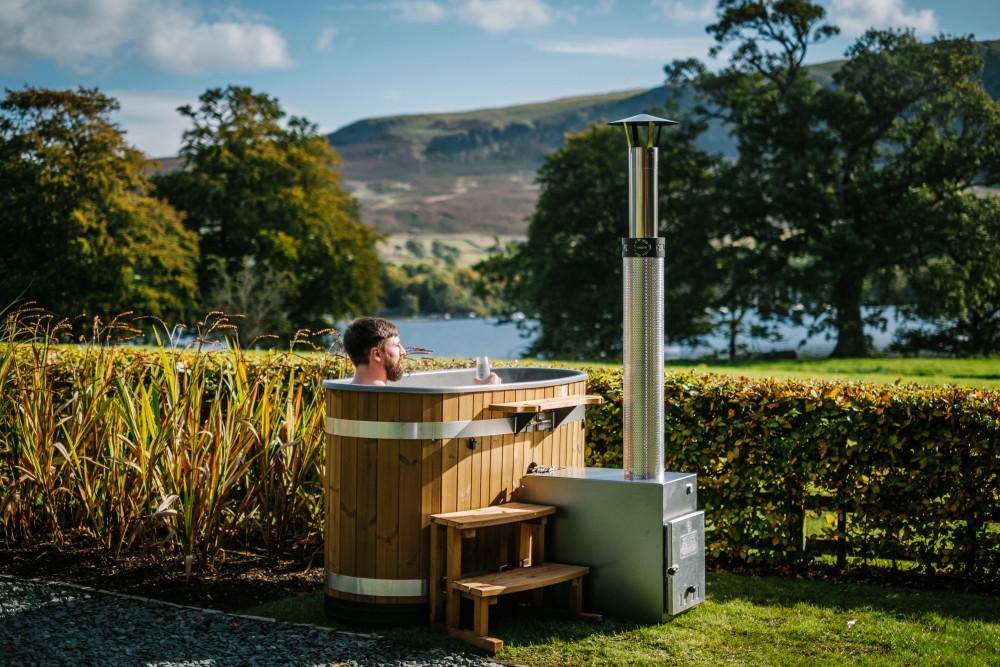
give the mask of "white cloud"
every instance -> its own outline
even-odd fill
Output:
[[[918,36],[933,36],[939,32],[938,20],[933,11],[929,9],[913,10],[907,7],[905,0],[831,0],[830,17],[832,23],[839,26],[845,35],[859,35],[871,28],[911,28]]]
[[[665,18],[671,21],[681,23],[704,23],[713,22],[716,18],[716,3],[712,0],[653,0],[653,6],[659,8]]]
[[[58,64],[71,66],[78,71],[86,71],[98,63],[110,57],[126,39],[132,23],[133,9],[126,0],[107,0],[87,3],[70,0],[0,0],[0,64],[12,64],[23,58],[34,58],[53,61]]]
[[[138,45],[143,59],[157,70],[190,74],[207,71],[267,69],[285,67],[292,63],[287,53],[287,43],[277,31],[265,25],[229,22],[197,23],[186,15],[176,15],[173,22],[163,22]]]
[[[315,50],[320,53],[327,53],[331,51],[334,37],[338,34],[338,30],[334,27],[328,26],[321,29],[316,41]]]
[[[135,56],[145,65],[160,71],[193,73],[234,69],[246,70],[284,67],[290,64],[286,41],[275,29],[260,22],[239,17],[225,21],[207,22],[197,11],[176,0],[0,0],[0,66],[8,66],[26,60],[45,60],[82,72],[113,68]]]
[[[389,10],[391,20],[410,23],[435,23],[450,19],[474,26],[489,32],[498,33],[519,30],[534,30],[548,25],[557,13],[543,0],[450,0],[444,3],[433,0],[399,0],[379,5],[380,9]],[[607,2],[614,2],[614,0],[603,0],[602,5]]]
[[[447,13],[442,6],[430,0],[412,0],[392,3],[389,7],[393,11],[390,17],[394,20],[410,23],[430,23],[439,21],[445,18]]]
[[[497,33],[520,29],[536,29],[547,25],[551,20],[553,12],[545,3],[538,0],[466,0],[457,7],[456,14],[459,20],[490,32]]]
[[[703,57],[704,53],[714,44],[713,39],[698,38],[602,38],[585,41],[558,41],[542,42],[537,45],[540,50],[548,52],[584,55],[622,57],[663,62],[671,60],[692,57]]]

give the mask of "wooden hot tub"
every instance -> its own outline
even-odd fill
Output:
[[[531,463],[547,467],[584,466],[583,405],[600,401],[600,397],[586,397],[586,373],[576,369],[528,368],[494,368],[504,384],[482,386],[474,384],[474,369],[411,373],[387,387],[351,385],[349,379],[323,381],[326,394],[325,600],[327,614],[343,619],[392,623],[427,621],[430,514],[480,508],[508,501]]]

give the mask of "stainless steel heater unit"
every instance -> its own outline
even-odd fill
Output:
[[[555,505],[558,511],[549,524],[547,551],[556,562],[588,564],[592,571],[583,583],[586,607],[636,621],[658,623],[705,600],[704,513],[697,510],[697,480],[694,474],[665,472],[663,365],[664,240],[658,236],[658,139],[661,128],[677,122],[644,114],[611,123],[625,128],[629,149],[629,236],[622,240],[624,302],[623,380],[623,469],[567,468],[547,474],[532,474],[522,477],[518,495],[520,501]]]
[[[554,562],[589,565],[590,573],[584,580],[585,607],[620,618],[649,623],[658,623],[703,601],[705,596],[704,513],[697,510],[696,475],[667,472],[658,480],[625,480],[621,469],[566,468],[546,474],[532,474],[522,477],[518,499],[523,502],[553,505],[558,509],[550,521],[546,539],[546,551]]]

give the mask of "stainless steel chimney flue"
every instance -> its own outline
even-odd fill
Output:
[[[671,120],[642,114],[610,123],[624,127],[629,145],[629,204],[628,237],[622,239],[624,307],[623,345],[624,479],[662,480],[664,471],[663,312],[665,243],[658,235],[658,135],[663,126],[677,124]]]

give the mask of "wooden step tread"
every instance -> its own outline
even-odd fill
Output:
[[[432,514],[431,521],[437,524],[465,529],[492,526],[526,521],[553,514],[555,510],[554,506],[519,503],[507,503],[499,505],[470,510],[446,513]]]
[[[535,589],[567,581],[581,577],[589,572],[589,567],[554,563],[544,563],[536,566],[515,568],[496,573],[458,580],[453,583],[454,588],[464,593],[477,597],[489,597]]]
[[[571,396],[547,398],[490,404],[487,409],[499,412],[508,413],[537,413],[567,407],[573,407],[581,405],[603,404],[603,397],[599,395],[571,395]]]

